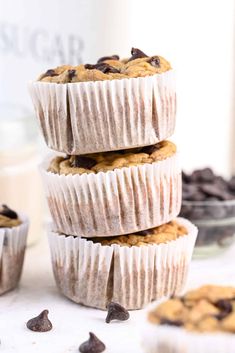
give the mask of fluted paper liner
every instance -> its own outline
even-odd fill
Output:
[[[157,353],[161,352],[166,353],[224,353],[234,353],[235,338],[234,334],[217,332],[213,333],[205,333],[189,332],[182,328],[166,326],[156,325],[146,322],[144,329],[141,326],[142,338],[142,345],[144,353]]]
[[[57,231],[68,235],[72,235],[88,237],[101,236],[111,236],[131,233],[150,228],[166,223],[177,216],[180,210],[181,204],[181,173],[177,154],[176,154],[162,161],[137,166],[127,167],[106,172],[100,172],[96,174],[68,175],[61,175],[52,173],[46,171],[49,163],[48,159],[42,166],[42,174],[44,181],[48,203],[55,226]]]
[[[180,293],[186,281],[188,269],[197,234],[197,228],[188,221],[178,217],[178,222],[187,228],[188,234],[165,244],[127,247],[114,244],[110,246],[102,245],[80,237],[65,236],[52,231],[49,234],[49,240],[52,258],[52,262],[55,279],[59,290],[67,297],[78,303],[88,306],[104,309],[110,301],[115,301],[122,305],[129,310],[134,309],[140,309],[152,301],[162,297]]]
[[[28,222],[27,218],[23,215],[19,214],[19,218],[22,220],[22,224],[18,226],[10,228],[0,228],[0,274],[1,272],[0,281],[0,295],[10,290],[15,288],[18,284],[21,274],[23,265],[28,229]]]
[[[40,123],[43,135],[48,146],[54,150],[73,155],[132,148],[140,146],[152,145],[169,137],[173,134],[175,126],[176,108],[175,77],[174,70],[163,73],[145,77],[91,82],[84,82],[63,84],[39,82],[33,82],[28,85],[37,116]]]

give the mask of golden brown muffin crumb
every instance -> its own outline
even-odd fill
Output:
[[[182,236],[187,234],[187,229],[176,221],[172,221],[168,223],[155,228],[138,232],[134,234],[125,235],[113,237],[94,238],[90,239],[95,243],[100,243],[103,245],[108,245],[117,244],[117,245],[130,247],[135,246],[141,246],[155,244],[160,244],[175,240]]]
[[[186,330],[202,332],[211,332],[218,331],[235,333],[235,287],[230,287],[211,285],[206,285],[198,289],[189,292],[183,297],[171,299],[159,305],[156,309],[149,313],[149,321],[155,324],[177,326],[184,327]]]
[[[152,163],[164,160],[176,153],[176,148],[175,144],[169,141],[163,141],[158,144],[141,148],[135,148],[135,149],[107,152],[77,156],[71,156],[67,158],[63,157],[57,157],[52,160],[48,169],[50,172],[64,175],[73,174],[94,173],[111,171],[122,168],[146,164],[147,163]]]
[[[48,70],[40,76],[38,80],[43,82],[66,83],[112,80],[115,79],[132,78],[149,76],[165,72],[171,69],[171,65],[167,60],[160,56],[148,56],[138,49],[132,48],[132,54],[131,58],[119,60],[119,56],[115,55],[108,57],[100,58],[97,63],[93,65],[89,64],[74,66],[65,65],[57,67],[58,68]]]

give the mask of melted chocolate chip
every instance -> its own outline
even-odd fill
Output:
[[[108,56],[102,57],[96,62],[99,63],[103,62],[107,60],[119,60],[119,56],[117,55],[111,55],[113,56]]]
[[[215,303],[216,307],[222,311],[223,312],[227,312],[225,313],[230,314],[232,312],[233,308],[231,302],[228,300],[222,299],[220,300]]]
[[[76,74],[76,70],[72,69],[70,70],[68,70],[68,77],[70,81],[73,79],[73,76],[74,78]]]
[[[90,336],[88,341],[86,341],[80,345],[79,350],[82,353],[99,353],[103,352],[106,348],[103,342],[99,340],[95,334],[91,332],[90,331],[89,336]]]
[[[129,319],[129,313],[124,307],[117,303],[112,302],[110,303],[109,303],[107,307],[108,311],[106,319],[106,323],[109,323],[113,320],[125,321]]]
[[[43,78],[47,77],[51,77],[58,76],[58,74],[54,71],[56,70],[50,69],[48,70],[47,70],[45,74],[44,73]]]
[[[154,67],[159,68],[160,66],[160,58],[158,56],[154,56],[150,58],[147,62],[149,63]]]
[[[132,48],[131,51],[131,55],[132,55],[130,59],[129,58],[128,62],[136,59],[141,58],[148,57],[147,55],[140,50],[136,48]]]
[[[150,155],[158,149],[159,148],[155,145],[149,145],[151,146],[146,146],[141,149],[141,152],[144,153],[148,154]]]
[[[86,64],[84,65],[85,69],[92,70],[92,69],[96,69],[104,73],[119,73],[121,72],[117,69],[113,67],[106,63],[101,62],[99,63],[94,65],[88,64]]]
[[[11,219],[17,219],[18,217],[17,213],[9,208],[7,205],[2,205],[2,208],[0,210],[0,215],[6,216],[7,217]]]
[[[51,330],[52,328],[52,324],[48,318],[48,315],[49,311],[47,310],[43,310],[38,316],[33,318],[28,321],[26,325],[28,329],[29,329],[36,332],[46,332]]]
[[[154,233],[153,229],[149,229],[147,230],[143,230],[136,233],[134,234],[145,236],[146,235],[153,234]]]
[[[93,159],[89,157],[83,156],[75,156],[75,158],[72,164],[72,167],[88,169],[90,169],[94,166],[95,166],[97,162]]]
[[[163,318],[162,318],[160,322],[161,325],[178,326],[177,327],[183,326],[183,322],[179,320],[171,320]]]

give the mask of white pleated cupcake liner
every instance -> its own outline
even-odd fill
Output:
[[[213,333],[203,333],[189,332],[182,328],[156,325],[147,322],[143,330],[143,326],[141,329],[143,337],[142,338],[142,346],[145,353],[218,353],[234,353],[235,335],[233,334],[217,332]]]
[[[49,236],[49,241],[51,253],[54,276],[59,290],[67,297],[76,302],[84,305],[101,309],[105,309],[108,303],[111,301],[117,302],[129,310],[141,308],[153,301],[165,296],[169,296],[173,294],[180,294],[185,284],[195,242],[197,234],[197,228],[190,222],[181,218],[177,218],[178,222],[187,228],[188,234],[165,244],[127,247],[114,244],[110,246],[93,243],[91,240],[83,238],[63,235],[56,232],[50,231]]]
[[[146,77],[90,82],[84,82],[63,84],[39,82],[33,82],[29,84],[29,89],[37,116],[40,123],[43,135],[48,146],[54,150],[73,155],[132,148],[154,144],[171,136],[174,132],[176,112],[176,95],[174,70]]]
[[[29,225],[27,217],[23,215],[19,214],[19,218],[22,220],[22,224],[18,226],[11,228],[0,228],[0,274],[1,272],[0,281],[0,294],[4,293],[15,288],[19,282],[22,270],[24,259],[28,229]]]
[[[42,166],[42,174],[44,181],[48,203],[55,226],[57,231],[68,235],[83,236],[88,238],[102,236],[112,236],[131,233],[155,227],[167,222],[176,217],[179,213],[181,205],[181,172],[177,154],[176,154],[162,161],[143,165],[122,168],[106,172],[100,172],[96,174],[68,175],[61,175],[48,172],[47,169],[49,163],[48,159]]]

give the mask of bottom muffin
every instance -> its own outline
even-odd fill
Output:
[[[25,252],[28,229],[28,221],[26,217],[18,214],[5,205],[1,205],[0,208],[0,274],[1,272],[0,281],[0,294],[4,293],[15,288],[19,282],[22,270]]]
[[[62,235],[51,231],[49,237],[54,275],[59,290],[67,297],[78,303],[97,308],[104,309],[110,301],[116,301],[127,309],[139,309],[154,300],[179,293],[184,286],[197,234],[197,228],[187,220],[179,218],[177,220],[155,228],[134,234],[114,237],[88,239]]]
[[[167,301],[162,303],[148,314],[148,323],[145,329],[145,336],[143,341],[143,345],[146,353],[156,353],[160,352],[169,353],[199,353],[211,353],[230,353],[234,352],[235,336],[235,287],[229,287],[213,285],[206,285],[198,289],[190,291],[184,297],[174,297]]]

